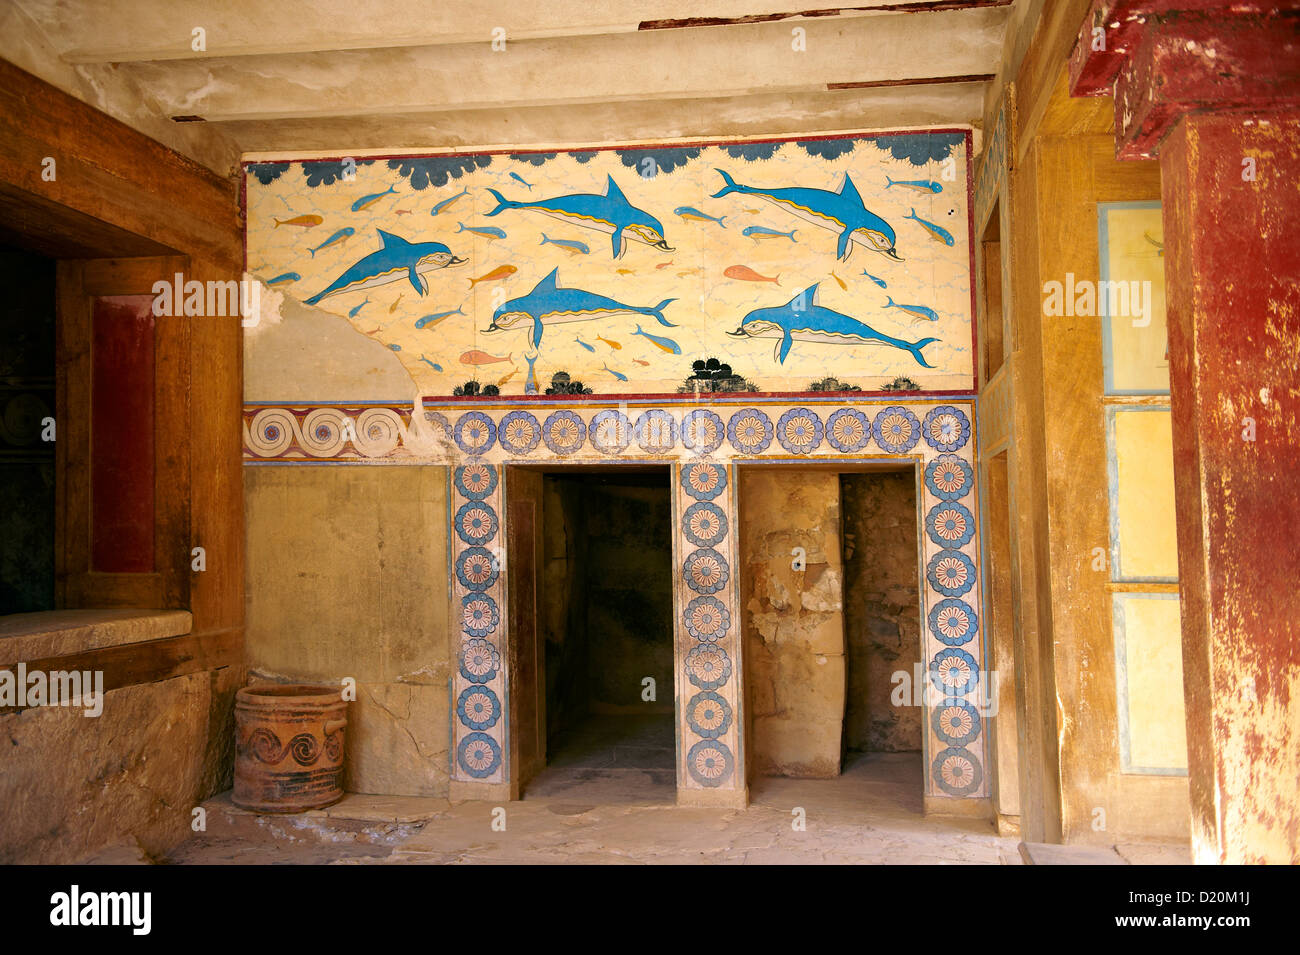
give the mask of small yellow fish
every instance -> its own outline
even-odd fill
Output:
[[[506,384],[514,377],[518,374],[519,370],[516,366],[512,371],[497,382],[497,387],[500,388]]]
[[[615,350],[619,350],[622,348],[621,344],[604,338],[600,336],[596,336],[597,340],[601,341],[605,343]]]
[[[750,214],[759,214],[760,210],[756,208],[745,208],[744,211]]]
[[[322,223],[324,219],[319,215],[309,214],[311,215],[302,215],[286,220],[274,219],[276,225],[272,228],[277,228],[281,225],[288,225],[306,228],[311,228]]]
[[[697,267],[693,267],[689,269],[678,271],[676,274],[680,277],[684,277],[695,274],[698,274],[701,270]]]
[[[829,273],[836,281],[842,289],[847,290],[847,286],[845,282],[837,275],[833,272]]]
[[[620,268],[615,271],[619,274],[624,275],[632,275],[636,274],[634,270],[624,268]]]
[[[518,270],[514,265],[502,265],[478,278],[470,280],[470,288],[481,282],[501,279],[513,274]]]
[[[404,292],[403,294],[399,294],[398,298],[392,304],[389,309],[390,314],[394,312],[403,298]]]
[[[645,366],[649,366],[650,364],[649,362],[639,358],[637,359],[633,359],[634,362],[640,365]]]

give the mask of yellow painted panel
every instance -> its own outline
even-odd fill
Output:
[[[1135,769],[1186,769],[1187,763],[1179,601],[1175,599],[1135,596],[1121,598],[1120,610],[1123,627],[1128,706],[1129,766]]]
[[[1168,392],[1169,372],[1163,256],[1163,234],[1160,208],[1110,208],[1104,209],[1107,245],[1102,251],[1105,278],[1111,281],[1127,283],[1130,293],[1136,281],[1141,295],[1130,299],[1127,314],[1110,317],[1110,392],[1140,391]],[[1098,296],[1109,301],[1109,293]]]
[[[1115,576],[1120,579],[1143,578],[1174,579],[1178,576],[1173,476],[1171,414],[1166,410],[1143,410],[1139,411],[1116,411],[1114,416],[1115,450],[1117,462],[1117,499],[1119,555]]]

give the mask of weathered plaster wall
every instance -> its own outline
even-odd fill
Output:
[[[907,673],[909,687],[921,658],[920,607],[917,546],[916,477],[910,471],[849,473],[840,476],[844,564],[844,626],[848,659],[848,682],[844,750],[893,751],[920,751],[923,713],[921,706],[894,706],[890,698],[898,683],[891,678],[897,672]]]
[[[839,479],[834,471],[782,470],[742,471],[740,494],[741,595],[745,646],[750,759],[753,774],[829,777],[839,774],[845,711],[846,669],[842,585],[844,570],[841,557]],[[792,552],[797,546],[806,552],[805,570],[794,570]]]
[[[246,468],[246,516],[248,532],[247,651],[252,676],[279,681],[307,681],[336,684],[347,676],[357,680],[357,701],[349,706],[344,787],[355,792],[446,796],[448,775],[448,698],[446,469],[439,467],[370,468],[354,467],[271,467]]]

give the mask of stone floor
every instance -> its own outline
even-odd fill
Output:
[[[670,713],[595,718],[558,735],[549,745],[548,767],[525,786],[524,800],[574,798],[586,803],[613,804],[674,805],[676,792],[674,716]]]

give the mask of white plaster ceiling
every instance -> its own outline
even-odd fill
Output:
[[[978,124],[991,77],[1000,71],[1011,4],[1006,0],[872,0],[858,7],[812,10],[765,0],[660,0],[654,3],[557,0],[315,0],[309,3],[284,0],[8,0],[0,9],[0,55],[225,174],[241,156],[345,155],[454,147],[592,144],[653,139],[797,133],[866,128]],[[205,50],[194,50],[194,30],[202,28]],[[803,50],[795,50],[795,29],[803,30]]]

